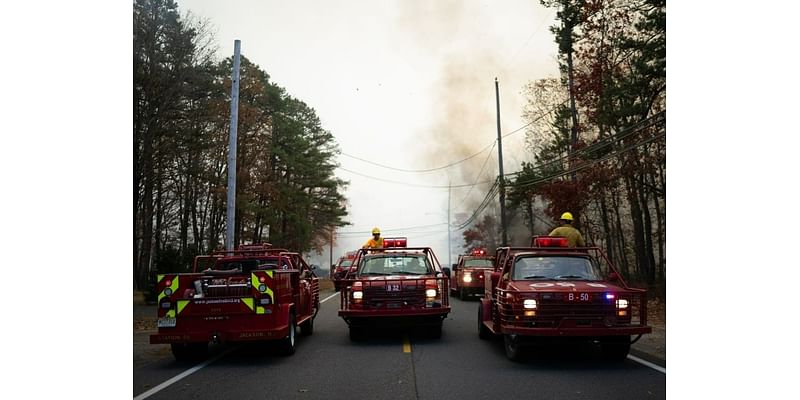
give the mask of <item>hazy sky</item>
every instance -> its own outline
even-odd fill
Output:
[[[315,109],[325,127],[334,134],[343,154],[336,175],[350,183],[346,191],[350,226],[339,230],[333,258],[358,247],[369,238],[369,229],[378,225],[386,236],[401,235],[409,237],[409,246],[432,246],[444,265],[448,262],[447,236],[448,184],[459,187],[450,190],[451,223],[471,214],[488,189],[498,171],[497,148],[491,147],[497,136],[494,78],[499,79],[501,110],[501,131],[505,134],[522,127],[523,85],[532,80],[557,76],[556,47],[548,27],[554,24],[555,10],[543,8],[537,0],[498,1],[244,1],[178,0],[179,9],[212,22],[220,58],[232,55],[234,39],[241,40],[242,54],[265,70],[274,82]],[[524,130],[503,139],[504,173],[517,171],[521,162],[530,158],[523,148]],[[361,159],[403,170],[435,169],[477,154],[474,158],[455,166],[426,173],[402,172],[370,164]],[[461,231],[451,231],[453,261],[460,252]],[[312,261],[327,265],[328,251]]]

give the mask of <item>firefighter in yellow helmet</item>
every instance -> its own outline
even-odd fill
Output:
[[[584,247],[586,244],[579,230],[578,230],[572,226],[573,220],[573,215],[569,212],[564,212],[561,216],[562,225],[552,230],[549,234],[549,236],[562,236],[566,237],[569,245],[569,247]]]
[[[381,236],[380,237],[381,233],[379,228],[376,227],[372,229],[372,233],[373,237],[368,240],[361,248],[382,248],[384,245],[384,240]]]

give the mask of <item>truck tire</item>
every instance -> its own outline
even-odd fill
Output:
[[[310,318],[305,321],[300,325],[301,331],[301,335],[305,336],[309,336],[313,334],[314,328],[314,319],[316,312],[312,314]]]
[[[288,323],[289,331],[286,337],[278,341],[277,345],[278,349],[278,353],[282,355],[287,356],[294,354],[296,349],[296,319],[294,313],[290,313]]]
[[[207,356],[208,347],[207,343],[172,343],[171,348],[174,358],[178,361],[199,361],[205,359]]]
[[[627,357],[630,350],[630,336],[614,336],[602,340],[600,344],[601,346],[601,351],[603,358],[614,361],[624,361]]]
[[[514,338],[510,335],[504,335],[504,346],[507,358],[513,361],[521,361],[523,354],[523,348],[520,346],[519,339]]]
[[[492,332],[487,328],[483,322],[483,308],[482,304],[479,304],[478,311],[478,330],[479,338],[483,340],[487,340],[492,338]]]
[[[365,329],[364,327],[356,326],[351,325],[349,328],[349,334],[350,340],[355,342],[362,341],[366,339]]]

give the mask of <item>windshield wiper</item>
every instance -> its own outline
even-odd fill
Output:
[[[396,271],[392,273],[395,275],[403,274],[416,275],[421,275],[424,273],[406,271]]]
[[[554,277],[557,279],[587,279],[587,278],[583,276],[573,275],[561,275]]]
[[[386,275],[385,273],[377,272],[363,272],[359,275],[364,276],[373,275],[377,275],[381,276]]]
[[[527,276],[522,279],[551,279],[546,276],[538,275],[533,275],[531,276]]]

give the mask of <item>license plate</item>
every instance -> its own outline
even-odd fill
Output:
[[[591,297],[589,293],[568,293],[565,297],[566,300],[569,301],[583,302],[590,301]]]
[[[157,326],[158,328],[167,327],[175,327],[176,325],[176,318],[172,317],[167,317],[163,318],[159,318],[157,322]]]

